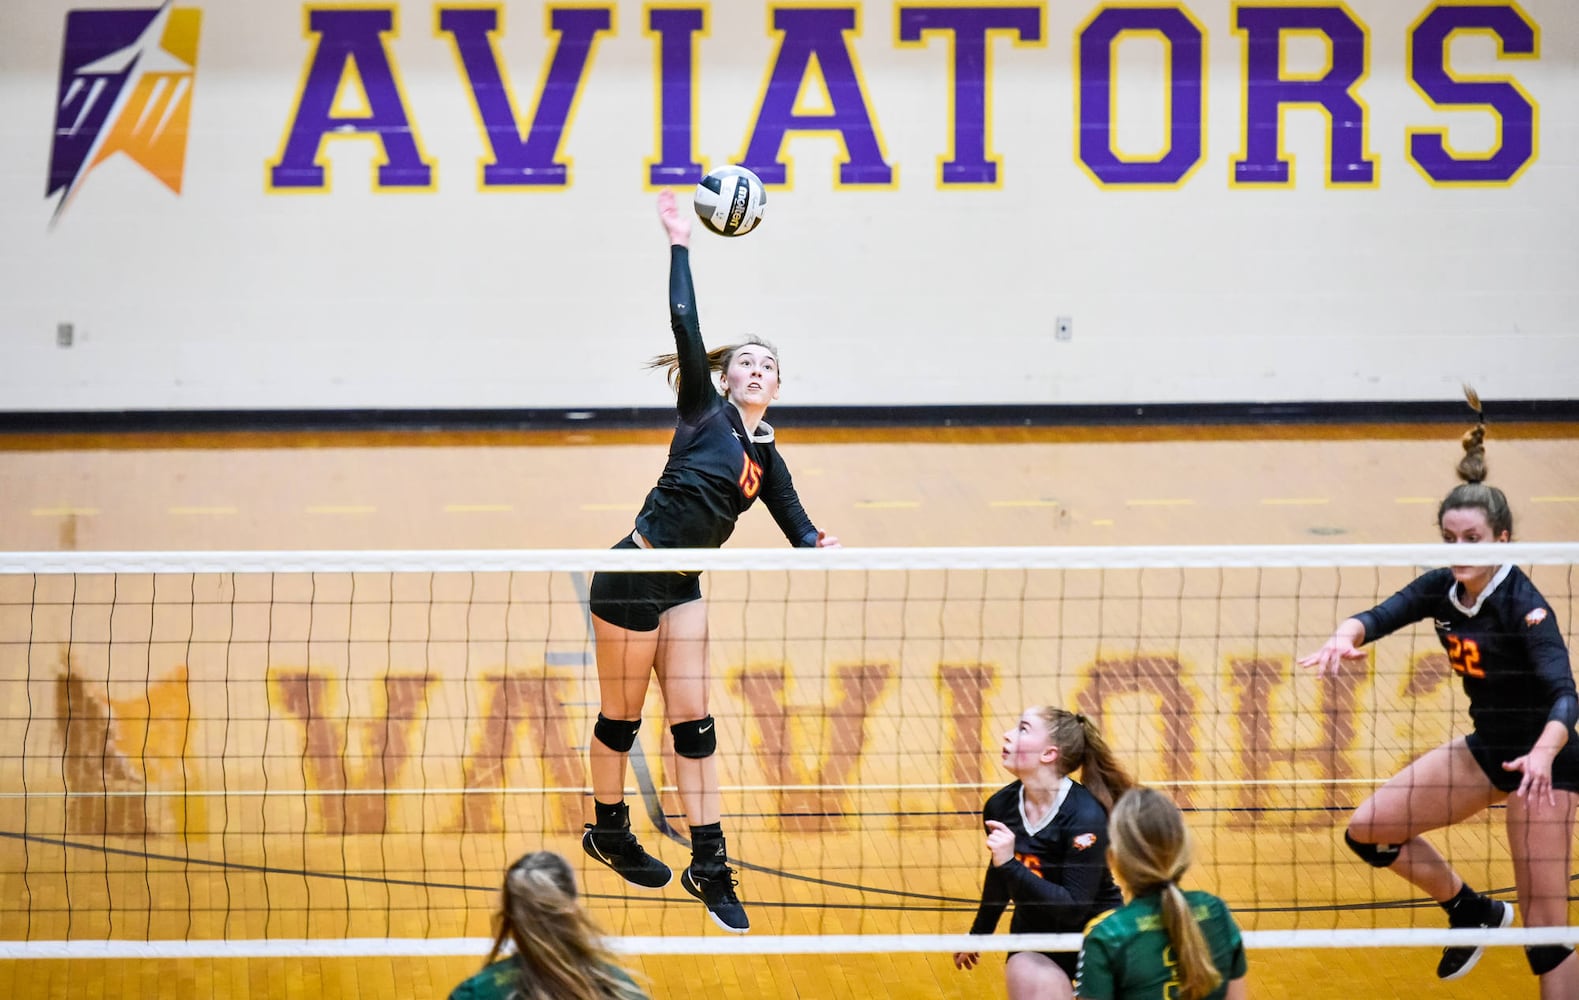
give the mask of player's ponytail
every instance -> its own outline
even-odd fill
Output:
[[[1178,884],[1191,862],[1189,835],[1178,807],[1166,795],[1151,788],[1133,788],[1114,808],[1109,820],[1110,862],[1115,874],[1134,897],[1160,894],[1163,927],[1177,963],[1180,997],[1184,1000],[1199,1000],[1216,990],[1224,978],[1215,965],[1199,924]]]
[[[1058,749],[1063,772],[1067,774],[1079,770],[1081,783],[1101,804],[1106,811],[1111,812],[1116,802],[1136,783],[1119,762],[1092,720],[1085,716],[1052,706],[1044,706],[1038,710],[1048,729],[1051,744]]]
[[[642,995],[613,973],[614,961],[594,923],[578,903],[572,868],[562,856],[550,851],[536,851],[523,856],[506,871],[500,910],[495,917],[497,931],[486,964],[491,964],[504,955],[506,942],[512,945],[517,965],[513,996],[528,1000],[607,1000]]]
[[[1461,436],[1461,445],[1464,453],[1457,465],[1456,472],[1462,483],[1453,489],[1441,503],[1438,513],[1438,525],[1448,511],[1458,509],[1478,509],[1483,511],[1494,537],[1500,538],[1505,531],[1511,539],[1513,528],[1513,518],[1506,497],[1501,490],[1486,484],[1487,468],[1485,453],[1486,422],[1483,405],[1477,393],[1471,386],[1465,385],[1464,390],[1467,402],[1477,415],[1477,423]]]
[[[735,354],[740,348],[750,345],[764,348],[771,353],[778,367],[779,379],[782,385],[782,366],[777,348],[765,339],[755,335],[749,335],[741,343],[722,346],[707,352],[708,366],[711,372],[721,372],[727,369]],[[669,353],[653,357],[646,367],[657,369],[665,369],[666,379],[672,387],[678,389],[680,374],[680,360],[678,353]]]
[[[1476,425],[1462,435],[1461,444],[1465,453],[1457,467],[1457,472],[1460,479],[1467,484],[1479,484],[1484,482],[1487,474],[1484,443],[1486,428],[1484,410],[1477,393],[1471,386],[1465,385],[1464,390],[1467,402],[1478,418]]]

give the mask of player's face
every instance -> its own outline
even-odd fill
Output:
[[[1443,541],[1452,544],[1478,543],[1509,540],[1505,531],[1499,536],[1494,535],[1487,519],[1485,511],[1477,507],[1450,509],[1443,514],[1440,525]],[[1497,569],[1496,565],[1474,566],[1455,566],[1451,567],[1455,579],[1471,594],[1479,594],[1490,581]]]
[[[1005,769],[1017,776],[1032,772],[1042,765],[1052,763],[1057,758],[1057,751],[1052,747],[1045,721],[1035,709],[1028,709],[1019,719],[1014,726],[1004,733],[1001,755]]]
[[[771,351],[759,345],[747,344],[736,350],[721,378],[727,395],[739,405],[766,406],[778,397],[780,385],[777,361]]]

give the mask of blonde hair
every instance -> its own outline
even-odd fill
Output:
[[[557,852],[539,851],[524,855],[506,871],[500,909],[495,916],[496,935],[485,964],[496,962],[508,939],[514,946],[518,979],[512,996],[525,1000],[624,1000],[643,996],[614,974],[614,958],[603,943],[602,934],[579,905],[572,868]]]
[[[725,371],[731,363],[736,352],[746,346],[763,347],[772,354],[778,367],[780,381],[782,385],[782,365],[777,348],[770,342],[756,335],[749,335],[741,343],[722,346],[708,352],[707,357],[709,370],[714,373]],[[649,368],[666,368],[666,379],[672,387],[678,388],[680,375],[680,362],[678,353],[669,353],[654,357],[648,364]]]
[[[1032,710],[1043,720],[1049,734],[1050,742],[1058,751],[1060,767],[1065,775],[1080,770],[1080,782],[1101,804],[1110,813],[1118,800],[1135,785],[1134,780],[1120,764],[1092,721],[1083,714],[1074,713],[1055,706],[1040,706]]]
[[[1513,531],[1513,517],[1506,496],[1500,489],[1484,483],[1487,473],[1484,442],[1486,433],[1486,425],[1482,403],[1474,389],[1466,384],[1464,390],[1467,402],[1478,416],[1477,424],[1461,436],[1461,443],[1464,453],[1455,470],[1462,482],[1446,496],[1439,507],[1437,519],[1439,527],[1443,516],[1451,510],[1464,509],[1477,509],[1482,511],[1494,536],[1500,538],[1505,531],[1511,538]]]
[[[1134,897],[1160,891],[1163,927],[1176,960],[1182,1000],[1199,1000],[1214,991],[1224,979],[1214,963],[1204,936],[1178,883],[1191,863],[1190,838],[1179,808],[1169,797],[1153,788],[1133,788],[1115,807],[1109,817],[1110,866]]]

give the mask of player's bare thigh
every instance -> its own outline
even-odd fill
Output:
[[[1421,756],[1376,790],[1354,813],[1349,828],[1360,841],[1371,843],[1400,843],[1418,835],[1454,824],[1470,817],[1506,797],[1491,784],[1474,759],[1463,738],[1459,737]]]
[[[660,617],[655,668],[664,697],[667,717],[674,722],[704,718],[708,715],[710,670],[709,663],[707,604],[704,598],[667,609]]]
[[[1073,987],[1066,972],[1045,955],[1035,952],[1021,952],[1010,955],[1006,964],[1005,978],[1009,1000],[1073,1000]]]
[[[611,719],[630,720],[640,718],[659,645],[660,630],[648,632],[633,631],[592,616],[597,655],[597,674],[602,714]]]

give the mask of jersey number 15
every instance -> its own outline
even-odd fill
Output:
[[[747,454],[744,458],[744,464],[738,482],[743,494],[748,500],[755,497],[761,485],[762,467],[756,463]]]

